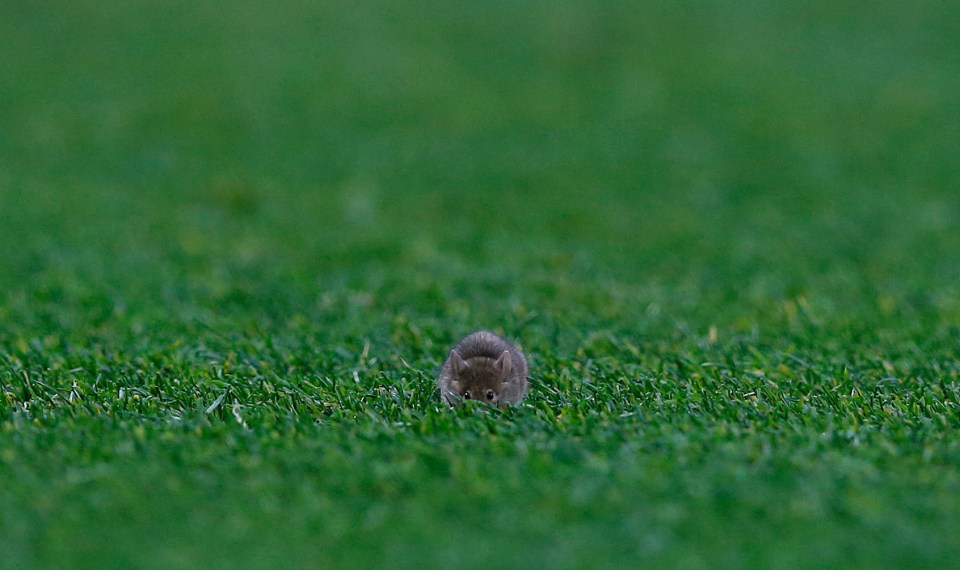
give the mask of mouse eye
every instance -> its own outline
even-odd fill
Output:
[[[471,394],[469,390],[463,393],[463,398],[467,400],[471,399]]]
[[[487,390],[486,394],[486,398],[488,401],[492,401],[494,399],[495,395],[493,390]]]

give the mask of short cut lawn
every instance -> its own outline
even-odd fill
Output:
[[[549,1],[189,2],[71,0],[0,3],[0,534],[0,568],[879,568],[944,568],[960,561],[960,32],[951,3],[747,2],[646,3]],[[440,362],[460,336],[485,327],[517,342],[530,359],[531,392],[517,408],[443,408],[432,384]]]

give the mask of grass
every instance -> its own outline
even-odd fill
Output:
[[[0,126],[0,568],[108,567],[810,567],[947,567],[960,558],[960,255],[958,30],[945,5],[881,2],[865,15],[858,5],[821,1],[788,8],[761,2],[653,4],[542,2],[311,3],[288,0],[264,8],[256,3],[62,2],[0,6]],[[442,409],[432,384],[439,363],[457,338],[483,326],[517,340],[530,359],[533,389],[522,407]]]

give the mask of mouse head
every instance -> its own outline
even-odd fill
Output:
[[[512,370],[512,359],[508,351],[503,351],[497,359],[482,356],[465,359],[454,349],[449,356],[453,378],[451,383],[454,393],[462,400],[479,400],[495,406],[499,405],[501,389],[507,381]]]

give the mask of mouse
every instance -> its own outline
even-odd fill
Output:
[[[441,367],[437,380],[437,384],[442,400],[450,406],[458,405],[468,400],[477,400],[496,407],[521,402],[528,389],[528,367],[526,357],[512,345],[492,332],[481,330],[464,337],[450,352]]]

